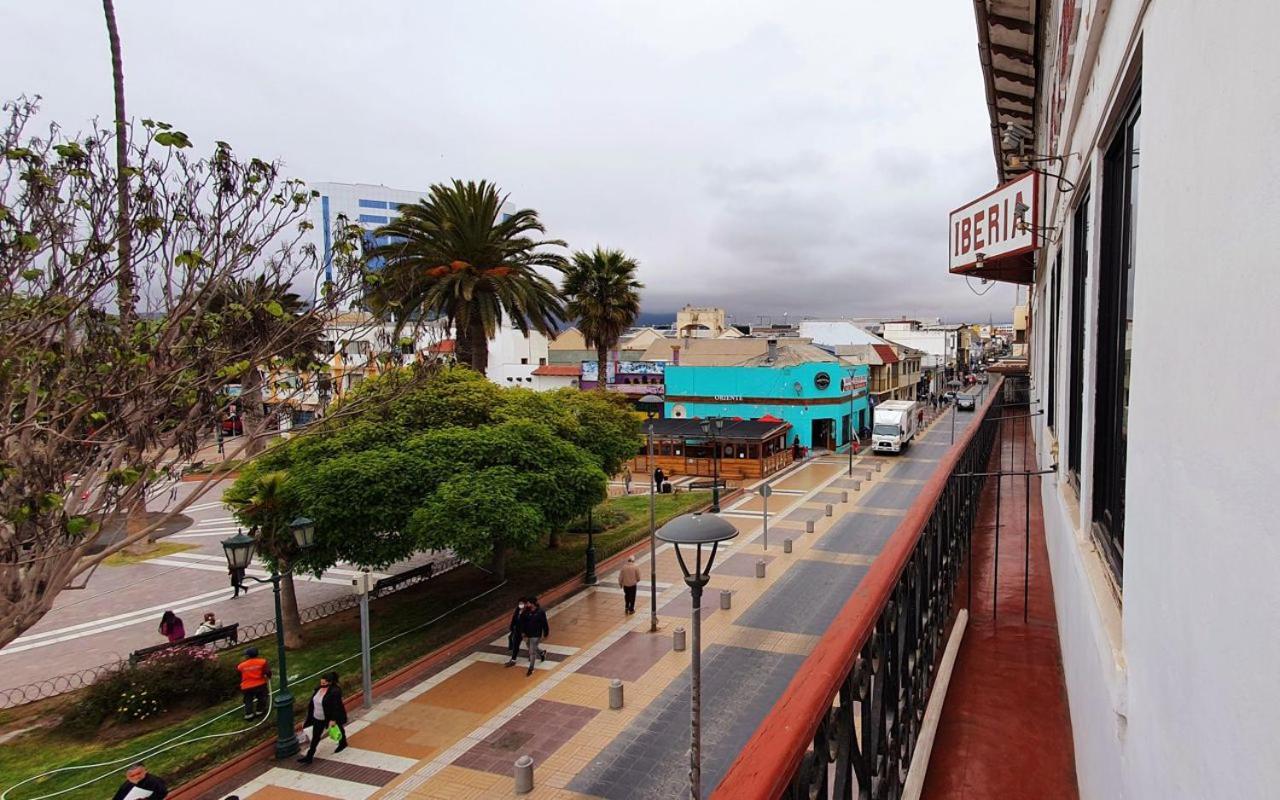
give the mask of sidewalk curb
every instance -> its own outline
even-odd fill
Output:
[[[509,615],[504,613],[463,636],[423,656],[374,682],[373,691],[375,701],[421,679],[427,674],[476,648],[507,629]],[[273,736],[231,760],[215,766],[188,782],[175,787],[167,796],[173,800],[198,800],[203,794],[230,782],[234,776],[265,760],[270,762],[275,740]],[[592,588],[575,577],[540,594],[541,605],[548,608],[584,590]],[[621,565],[629,556],[648,551],[649,541],[645,538],[605,559],[597,565],[597,571],[603,573]],[[346,698],[344,705],[349,712],[359,709],[364,692],[357,692]]]

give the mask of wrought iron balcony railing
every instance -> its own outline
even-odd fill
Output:
[[[925,709],[952,618],[959,570],[971,561],[971,535],[984,478],[982,474],[994,445],[996,426],[983,423],[1001,394],[998,381],[977,413],[978,420],[965,429],[841,611],[727,773],[714,794],[714,800],[772,800],[776,798],[895,799],[901,796],[923,721]]]

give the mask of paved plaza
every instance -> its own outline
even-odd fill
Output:
[[[689,724],[689,652],[672,649],[672,632],[689,624],[690,600],[673,553],[667,545],[658,549],[657,584],[660,632],[649,633],[649,584],[643,583],[635,616],[625,616],[615,573],[603,574],[599,585],[581,592],[549,610],[548,658],[527,678],[523,666],[504,669],[505,635],[420,681],[384,697],[349,726],[350,747],[338,755],[324,742],[313,765],[263,763],[208,798],[231,795],[258,800],[341,798],[345,800],[431,798],[454,800],[513,796],[513,763],[524,754],[535,761],[535,798],[659,798],[683,796],[687,792]],[[725,505],[723,514],[742,532],[718,558],[703,599],[703,785],[708,796],[858,584],[951,444],[951,419],[941,416],[904,455],[885,457],[862,453],[850,478],[845,456],[824,456],[797,465],[771,480],[768,550],[763,544],[763,504],[754,487]],[[608,685],[616,678],[625,686],[625,706],[610,710]],[[975,415],[956,414],[956,439]],[[721,591],[731,593],[732,609],[720,608]],[[755,578],[756,562],[766,562],[766,578]],[[647,551],[636,559],[647,576]],[[793,552],[784,554],[783,539],[793,540]]]

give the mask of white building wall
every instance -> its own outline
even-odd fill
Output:
[[[548,338],[542,334],[531,330],[527,338],[520,330],[503,325],[488,343],[489,353],[487,376],[492,382],[505,386],[518,385],[533,389],[540,381],[531,374],[539,365],[548,363]]]
[[[956,358],[956,332],[933,330],[908,330],[890,329],[887,325],[882,337],[889,341],[917,349],[927,354],[922,359],[922,367],[927,368],[943,367],[950,363],[954,363]]]
[[[1083,154],[1067,164],[1066,176],[1092,188],[1089,275],[1087,286],[1080,500],[1065,482],[1065,466],[1041,485],[1081,798],[1274,798],[1280,783],[1280,719],[1277,715],[1280,601],[1280,541],[1269,498],[1280,477],[1280,372],[1255,369],[1269,357],[1264,345],[1279,336],[1280,278],[1276,275],[1272,231],[1280,213],[1280,166],[1268,155],[1280,113],[1280,62],[1272,35],[1280,24],[1280,5],[1241,0],[1084,1],[1063,130],[1068,134],[1057,150]],[[1141,69],[1142,119],[1130,392],[1123,600],[1118,599],[1088,530],[1092,500],[1101,155],[1124,102],[1122,80]],[[1068,412],[1071,208],[1078,195],[1049,189],[1047,226],[1064,231],[1055,405],[1059,445],[1038,420],[1041,463],[1065,462]],[[1031,340],[1038,395],[1047,391],[1048,269],[1038,269]],[[1241,437],[1219,436],[1206,411],[1238,398],[1249,408]],[[1199,319],[1230,317],[1232,336],[1188,335]],[[1054,1],[1047,17],[1055,19],[1064,4]],[[1041,38],[1056,41],[1052,27]],[[1052,264],[1051,249],[1039,263]]]
[[[804,320],[799,327],[799,337],[811,339],[814,343],[829,346],[880,344],[885,341],[847,320]]]

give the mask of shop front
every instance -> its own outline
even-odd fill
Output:
[[[778,419],[789,425],[787,446],[797,443],[803,448],[835,450],[847,446],[853,433],[869,425],[871,419],[867,390],[869,366],[843,363],[832,361],[779,366],[667,366],[665,416],[671,419],[709,418],[716,417],[745,420]]]

